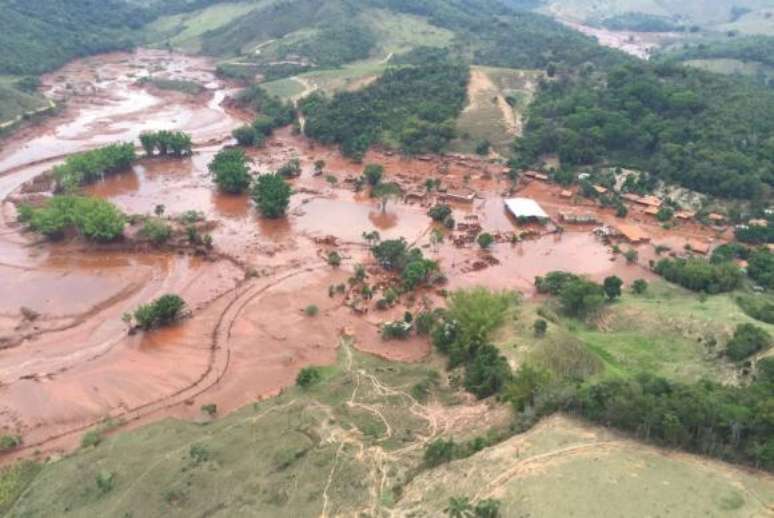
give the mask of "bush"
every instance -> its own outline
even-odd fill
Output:
[[[633,293],[640,295],[645,293],[648,288],[648,282],[643,279],[636,279],[632,284],[632,289]]]
[[[731,291],[737,288],[741,282],[742,278],[741,272],[735,264],[727,262],[718,264],[713,264],[705,260],[696,258],[671,260],[665,258],[656,263],[654,270],[668,281],[675,283],[694,291],[703,291],[710,294]]]
[[[254,126],[246,125],[233,130],[232,135],[237,141],[240,146],[248,147],[255,146],[258,139],[258,133]]]
[[[452,215],[452,209],[447,205],[443,204],[439,204],[434,206],[428,210],[428,216],[432,219],[437,222],[442,222]]]
[[[342,259],[340,255],[337,251],[330,251],[327,256],[327,262],[331,267],[337,268],[341,265]]]
[[[83,435],[81,441],[81,447],[83,448],[94,447],[101,443],[102,439],[100,432],[96,430],[90,430]]]
[[[403,320],[387,322],[381,326],[381,335],[384,340],[390,340],[397,339],[402,340],[408,338],[412,329],[412,324]]]
[[[511,370],[507,360],[500,352],[498,348],[490,344],[486,344],[477,349],[474,359],[466,365],[464,383],[465,389],[474,394],[480,399],[486,398],[499,392],[511,378]]]
[[[449,462],[455,458],[457,446],[453,440],[446,440],[439,438],[430,443],[425,450],[424,455],[424,465],[429,468],[436,467],[442,464]]]
[[[200,408],[201,411],[211,417],[214,417],[217,413],[217,405],[213,403],[209,403],[209,404],[202,405]]]
[[[96,475],[96,485],[100,493],[104,494],[109,492],[113,489],[114,485],[114,475],[112,472],[102,471]]]
[[[319,309],[317,305],[311,304],[306,307],[304,311],[305,315],[311,317],[317,316],[319,313]]]
[[[488,249],[494,242],[494,237],[489,233],[482,233],[477,237],[477,242],[482,249]]]
[[[22,440],[21,436],[17,435],[9,435],[8,434],[0,436],[0,452],[5,452],[10,451],[16,448],[22,444]]]
[[[548,324],[546,320],[542,319],[536,319],[533,325],[535,337],[542,337],[547,333]]]
[[[761,351],[769,348],[771,344],[771,337],[767,331],[759,327],[752,324],[745,323],[737,326],[732,338],[728,343],[726,349],[726,353],[729,358],[735,361],[741,361]]]
[[[139,306],[134,313],[134,318],[137,323],[142,329],[147,330],[151,329],[155,327],[167,325],[177,320],[185,304],[182,298],[173,294],[168,294],[160,297],[152,303]]]
[[[208,166],[209,171],[215,176],[214,180],[219,189],[223,192],[230,194],[240,194],[246,191],[249,187],[252,180],[248,166],[248,158],[241,149],[223,149],[217,153],[213,160]]]
[[[736,301],[745,314],[757,320],[774,325],[774,302],[759,295],[745,295],[736,297]]]
[[[279,218],[284,216],[289,205],[290,197],[292,192],[290,187],[281,176],[273,174],[265,174],[259,176],[253,189],[252,196],[262,216],[267,218],[274,219]]]
[[[164,130],[161,131],[141,133],[139,138],[142,146],[148,156],[153,156],[156,150],[160,156],[172,155],[178,157],[189,155],[192,153],[192,140],[191,135],[181,132],[175,132]]]
[[[603,283],[603,287],[605,294],[609,301],[613,301],[617,298],[621,296],[622,292],[621,288],[623,284],[623,282],[619,277],[615,276],[610,276],[605,278]]]
[[[209,460],[210,455],[209,451],[206,447],[202,445],[195,444],[190,447],[189,451],[189,455],[193,461],[197,465],[203,463]]]
[[[156,219],[147,219],[145,222],[141,233],[154,243],[158,245],[164,244],[171,237],[171,227],[163,221]]]
[[[300,160],[295,157],[284,164],[277,170],[276,174],[283,177],[288,178],[292,178],[300,176],[302,171],[301,167]]]
[[[56,181],[58,190],[72,191],[82,185],[89,184],[101,179],[105,176],[128,168],[136,159],[133,143],[122,143],[110,145],[90,151],[68,156],[63,164],[53,168],[53,174]]]
[[[534,283],[538,292],[544,294],[559,295],[564,287],[571,282],[580,279],[577,275],[571,273],[559,271],[554,271],[548,273],[545,277],[537,276],[535,279]]]
[[[306,389],[322,381],[322,370],[318,367],[311,366],[302,368],[298,374],[296,380],[296,384],[300,387]]]

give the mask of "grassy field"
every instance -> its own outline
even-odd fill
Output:
[[[774,326],[753,320],[741,311],[731,295],[719,295],[701,299],[695,294],[662,282],[655,282],[643,296],[625,293],[619,301],[606,307],[601,317],[589,324],[559,316],[553,300],[543,303],[526,303],[517,309],[507,325],[500,330],[496,341],[514,366],[530,359],[561,371],[608,376],[628,376],[647,371],[678,381],[691,382],[704,378],[725,382],[736,382],[737,370],[734,365],[720,356],[737,323],[753,323],[774,333]],[[540,339],[535,339],[532,326],[539,316],[538,311],[550,317],[548,334]]]
[[[636,443],[607,431],[561,416],[554,416],[544,420],[531,430],[469,457],[420,474],[405,488],[398,509],[400,515],[439,516],[451,497],[470,497],[474,502],[487,498],[502,500],[502,515],[510,517],[609,517],[659,516],[690,517],[714,517],[727,516],[756,518],[767,516],[774,501],[774,479],[764,475],[753,475],[741,469],[689,455],[666,452]]]
[[[349,64],[337,69],[313,71],[298,75],[297,78],[287,78],[261,84],[270,93],[286,99],[294,97],[307,90],[319,90],[331,95],[338,91],[356,89],[379,77],[383,72],[387,65],[384,60],[369,60]]]
[[[189,52],[197,52],[200,48],[200,37],[208,31],[216,29],[225,25],[245,14],[259,7],[263,2],[223,2],[193,12],[159,18],[145,28],[146,38],[150,45],[164,46],[168,43],[178,49]]]
[[[363,22],[367,24],[377,37],[380,54],[386,56],[392,53],[399,54],[420,46],[439,47],[447,47],[452,41],[454,36],[451,31],[433,26],[425,19],[420,17],[396,13],[379,9],[368,9],[361,16]]]
[[[489,425],[495,415],[507,420],[508,412],[488,412],[485,405],[460,405],[445,407],[436,401],[456,401],[453,391],[442,386],[431,388],[429,401],[423,403],[413,397],[415,384],[433,378],[429,373],[440,365],[432,362],[410,365],[389,363],[356,352],[343,346],[337,366],[324,369],[324,381],[309,390],[294,388],[273,399],[250,406],[221,419],[200,424],[169,419],[132,431],[105,438],[98,446],[82,449],[71,456],[43,465],[39,472],[6,471],[0,479],[0,510],[9,509],[8,516],[145,516],[302,516],[370,513],[394,500],[392,486],[420,462],[425,443],[461,417],[476,408],[469,430],[473,434]]]
[[[489,141],[495,150],[505,154],[517,135],[521,134],[522,126],[522,115],[531,100],[536,87],[539,72],[477,66],[471,68],[471,78],[468,94],[468,104],[458,119],[457,128],[460,137],[452,143],[452,149],[459,152],[473,153],[478,143],[484,140]]]

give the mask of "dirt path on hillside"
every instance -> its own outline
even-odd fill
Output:
[[[521,125],[507,101],[498,88],[487,74],[482,70],[471,67],[471,74],[468,89],[468,94],[469,104],[464,108],[463,113],[474,111],[481,108],[483,103],[490,102],[494,98],[501,115],[507,133],[513,137],[520,133]]]

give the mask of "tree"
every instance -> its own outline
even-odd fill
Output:
[[[434,206],[429,209],[427,214],[432,219],[437,222],[442,222],[448,217],[452,214],[452,210],[448,205],[444,204],[439,204]]]
[[[488,249],[494,242],[494,237],[489,233],[486,232],[479,235],[477,239],[477,242],[482,249]]]
[[[626,258],[627,263],[632,264],[636,263],[638,259],[639,255],[637,251],[634,249],[628,249],[624,254],[625,260]]]
[[[386,240],[372,246],[371,250],[374,256],[381,266],[387,270],[402,270],[408,262],[409,252],[408,244],[404,238],[393,240]]]
[[[252,196],[259,210],[264,217],[272,219],[279,218],[284,216],[288,207],[292,190],[285,180],[281,176],[274,174],[265,174],[258,177],[253,189]]]
[[[381,183],[382,178],[384,174],[384,166],[379,164],[368,164],[365,168],[363,174],[367,182],[371,187],[375,187]]]
[[[615,276],[609,276],[604,279],[603,288],[606,295],[609,301],[613,301],[617,298],[621,296],[622,291],[621,289],[623,282],[619,277]]]
[[[373,188],[372,193],[374,197],[378,198],[381,202],[381,211],[386,213],[386,208],[389,200],[399,198],[402,194],[402,192],[399,185],[395,183],[381,183]]]
[[[447,507],[443,510],[449,518],[469,518],[473,517],[473,508],[468,497],[451,497]]]
[[[300,388],[306,389],[322,381],[322,373],[321,368],[313,366],[302,368],[299,372],[296,379],[296,383]]]
[[[314,162],[315,175],[322,175],[324,170],[326,166],[326,162],[324,160],[320,159]]]
[[[672,219],[674,212],[671,208],[667,207],[661,207],[656,214],[656,218],[661,222],[666,222]]]
[[[300,176],[302,171],[301,166],[300,160],[297,158],[292,158],[284,164],[277,170],[276,174],[286,178],[294,178]]]
[[[533,326],[535,335],[537,337],[541,337],[545,335],[548,327],[547,321],[543,319],[536,319]]]
[[[488,140],[484,139],[478,143],[475,150],[476,154],[481,156],[485,156],[489,154],[491,148],[491,144]]]
[[[568,314],[572,316],[584,317],[594,312],[603,304],[604,300],[605,292],[600,285],[584,279],[576,279],[569,282],[562,289],[560,293],[560,300],[563,310]]]
[[[249,187],[252,179],[248,167],[248,158],[241,149],[224,149],[219,152],[208,166],[210,172],[215,175],[215,182],[221,191],[230,194],[240,194],[246,191]]]
[[[240,127],[233,130],[232,135],[237,141],[237,143],[241,146],[247,147],[255,145],[257,141],[258,133],[254,127],[249,125],[244,126]]]
[[[151,329],[155,327],[168,325],[176,320],[185,306],[185,303],[182,298],[174,294],[168,294],[162,296],[151,303],[139,306],[135,311],[133,316],[139,327],[145,330]]]
[[[474,394],[481,400],[499,392],[511,378],[512,373],[507,360],[500,352],[498,348],[490,344],[481,345],[476,351],[475,356],[465,367],[464,385],[467,390]]]

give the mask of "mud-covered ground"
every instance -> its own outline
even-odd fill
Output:
[[[511,186],[503,176],[503,166],[463,156],[406,158],[388,152],[372,151],[364,161],[385,164],[387,179],[400,183],[406,192],[423,192],[426,178],[440,179],[446,190],[477,192],[475,201],[453,203],[456,221],[494,234],[498,242],[488,251],[481,250],[464,231],[447,232],[443,243],[430,245],[432,222],[425,212],[439,198],[437,193],[389,203],[385,211],[366,192],[355,193],[351,182],[364,167],[286,130],[278,131],[263,149],[250,150],[254,171],[272,171],[291,158],[301,159],[303,174],[292,181],[295,192],[286,220],[261,220],[248,197],[217,193],[206,166],[222,145],[231,143],[230,132],[250,117],[222,107],[232,88],[214,77],[212,62],[145,49],[134,54],[114,54],[77,61],[44,79],[46,95],[66,101],[66,110],[38,127],[24,129],[0,148],[0,286],[0,431],[23,436],[21,455],[65,449],[76,443],[83,432],[109,417],[115,423],[142,423],[169,415],[197,419],[202,404],[216,403],[222,413],[275,394],[292,383],[303,365],[333,363],[342,333],[353,337],[358,348],[393,360],[416,361],[429,354],[428,341],[384,342],[378,335],[379,323],[442,301],[437,291],[428,290],[388,311],[353,312],[342,295],[329,296],[329,286],[346,283],[356,263],[367,264],[372,283],[382,275],[371,259],[362,232],[378,230],[383,239],[404,237],[440,263],[450,289],[478,285],[532,293],[534,277],[558,269],[587,274],[598,280],[615,273],[628,281],[651,276],[646,266],[650,245],[642,246],[640,264],[627,264],[585,226],[552,233],[553,227],[521,227],[505,213],[502,199]],[[196,209],[212,222],[215,252],[207,258],[160,250],[142,252],[121,246],[99,247],[75,241],[52,244],[24,231],[17,223],[13,201],[25,183],[48,170],[66,155],[116,141],[135,140],[140,131],[176,128],[193,134],[195,154],[187,160],[142,159],[130,170],[87,188],[87,194],[109,199],[129,214],[150,214],[161,204],[169,218]],[[165,293],[180,293],[191,310],[191,316],[173,327],[130,336],[121,315]],[[516,195],[536,198],[553,218],[568,207],[595,213],[602,222],[615,222],[614,213],[560,198],[556,186],[524,180]],[[631,218],[655,238],[673,240],[676,247],[707,232],[696,226],[679,227],[667,236],[654,219],[633,209]],[[146,76],[193,80],[207,87],[203,94],[189,96],[143,87],[136,79]],[[334,249],[345,259],[339,269],[329,266],[324,257]],[[325,160],[325,175],[314,176],[314,161]],[[321,310],[316,317],[305,316],[303,309],[313,303]],[[531,237],[511,242],[527,231]]]

